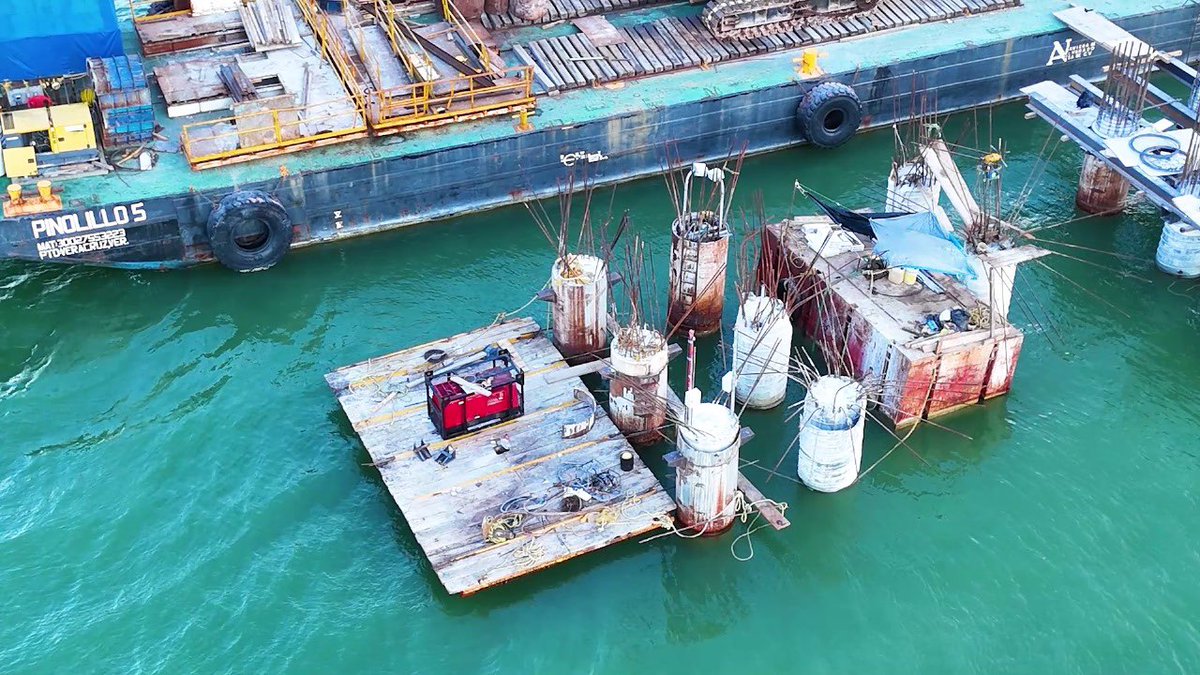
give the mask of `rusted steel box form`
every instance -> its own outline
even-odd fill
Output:
[[[805,241],[802,224],[822,217],[805,217],[770,225],[763,240],[764,258],[784,261],[786,278],[799,285],[792,290],[800,301],[792,318],[797,329],[817,344],[829,366],[865,382],[881,401],[880,409],[898,426],[906,426],[1008,393],[1023,344],[1023,332],[1009,324],[923,336],[917,328],[927,314],[938,315],[946,309],[981,306],[961,283],[941,275],[934,275],[947,292],[939,294],[921,286],[901,286],[882,279],[871,283],[858,269],[857,261],[866,251],[822,257]]]

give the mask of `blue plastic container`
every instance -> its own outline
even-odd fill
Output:
[[[88,72],[92,79],[102,123],[101,131],[103,144],[109,149],[142,144],[152,141],[155,123],[150,93],[140,57],[135,55],[88,60]]]

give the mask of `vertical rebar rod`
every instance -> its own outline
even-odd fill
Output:
[[[1096,130],[1103,135],[1110,137],[1122,137],[1132,135],[1139,127],[1146,103],[1148,81],[1155,57],[1154,50],[1139,40],[1125,40],[1114,47],[1104,86],[1103,95],[1096,123]]]

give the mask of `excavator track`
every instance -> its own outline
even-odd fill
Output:
[[[702,22],[717,39],[749,39],[821,25],[872,10],[879,0],[858,0],[846,7],[828,10],[814,8],[812,2],[805,0],[711,0],[702,12]]]

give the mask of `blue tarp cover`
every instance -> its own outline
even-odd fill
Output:
[[[0,3],[3,7],[0,11],[0,81],[37,79],[85,72],[87,57],[108,57],[122,54],[122,44],[113,0],[14,0]]]
[[[969,263],[963,242],[953,235],[945,233],[939,225],[932,213],[926,212],[888,218],[871,218],[870,223],[876,238],[874,250],[890,267],[905,267],[946,274],[961,280],[972,279],[976,276]]]

